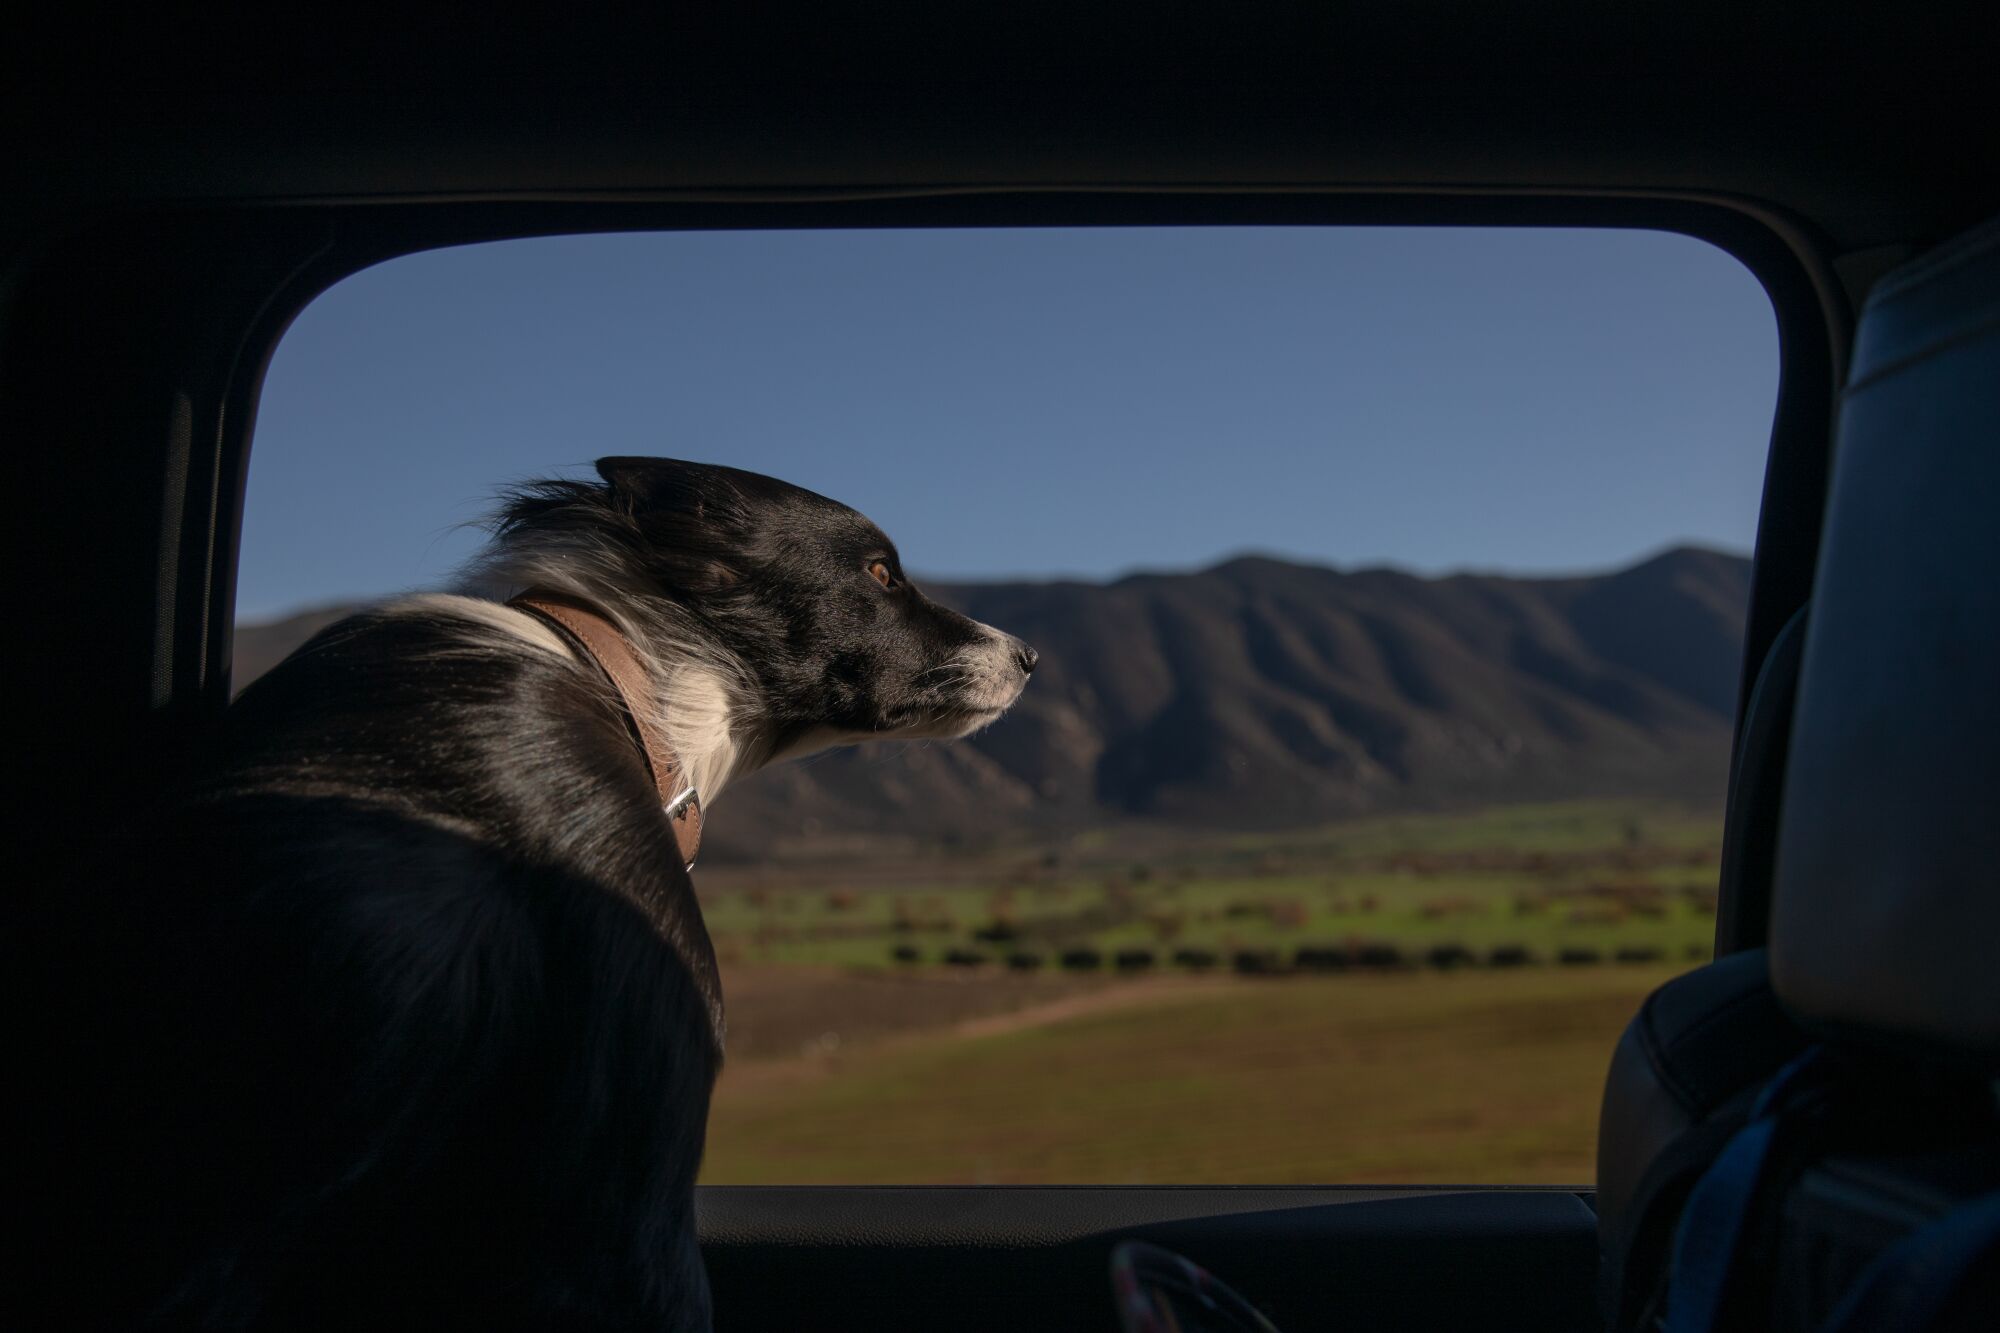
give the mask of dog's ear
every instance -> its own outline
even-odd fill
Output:
[[[734,490],[720,481],[725,469],[680,460],[650,457],[615,456],[598,459],[595,467],[607,486],[613,504],[635,519],[653,539],[648,551],[654,561],[673,572],[668,582],[690,592],[716,592],[736,586],[742,577],[732,561],[741,538],[742,519]]]
[[[650,503],[666,497],[665,493],[688,490],[692,474],[699,467],[675,459],[635,456],[611,456],[598,459],[594,466],[614,495],[639,503]]]
[[[614,456],[598,459],[595,465],[614,502],[634,514],[658,518],[672,516],[684,521],[700,521],[722,529],[740,526],[746,515],[746,500],[758,493],[757,485],[782,486],[758,475],[715,465],[655,457]]]

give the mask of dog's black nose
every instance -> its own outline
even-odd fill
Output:
[[[1015,650],[1015,659],[1020,670],[1025,674],[1032,674],[1039,660],[1039,655],[1036,650],[1025,644],[1018,644]]]

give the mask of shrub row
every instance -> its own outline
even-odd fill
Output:
[[[1014,971],[1033,971],[1052,965],[1068,971],[1098,971],[1107,966],[1125,974],[1144,972],[1163,962],[1191,971],[1206,971],[1226,967],[1242,975],[1404,970],[1426,967],[1440,971],[1474,967],[1511,968],[1534,966],[1551,960],[1519,944],[1499,945],[1480,953],[1457,943],[1443,943],[1423,949],[1407,949],[1391,943],[1365,943],[1349,946],[1300,946],[1288,960],[1277,949],[1245,949],[1228,951],[1186,946],[1165,954],[1150,948],[1131,948],[1108,952],[1093,948],[1071,948],[1051,958],[1033,951],[1017,951],[1003,955],[999,961]],[[1659,946],[1622,946],[1609,954],[1609,960],[1621,964],[1657,963],[1668,956]],[[1598,965],[1608,960],[1604,950],[1569,946],[1558,951],[1552,961],[1562,966]],[[976,949],[957,947],[945,951],[938,959],[947,966],[979,967],[995,960],[990,954]],[[921,950],[905,943],[892,949],[891,959],[909,966],[924,961]],[[1707,957],[1707,950],[1695,944],[1683,954],[1690,962]]]

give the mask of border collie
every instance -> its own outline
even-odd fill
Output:
[[[781,481],[727,468],[658,459],[604,458],[599,482],[545,481],[509,493],[470,588],[538,591],[594,608],[623,634],[649,687],[630,707],[591,655],[549,621],[500,601],[460,594],[412,597],[331,626],[240,696],[180,800],[147,828],[116,902],[122,951],[92,1055],[103,1084],[77,1091],[109,1108],[84,1147],[103,1183],[88,1205],[99,1277],[70,1313],[100,1301],[105,1322],[205,1326],[707,1328],[710,1303],[691,1210],[710,1094],[723,1052],[723,1003],[710,942],[634,723],[658,729],[704,805],[756,768],[819,748],[874,738],[961,737],[993,721],[1017,699],[1037,658],[1024,643],[925,599],[880,529],[849,508]]]

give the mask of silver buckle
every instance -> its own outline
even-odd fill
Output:
[[[671,823],[683,819],[691,806],[698,811],[700,807],[698,790],[691,785],[683,790],[669,801],[663,803],[662,808]],[[686,870],[691,871],[695,862],[691,859],[686,864]]]

